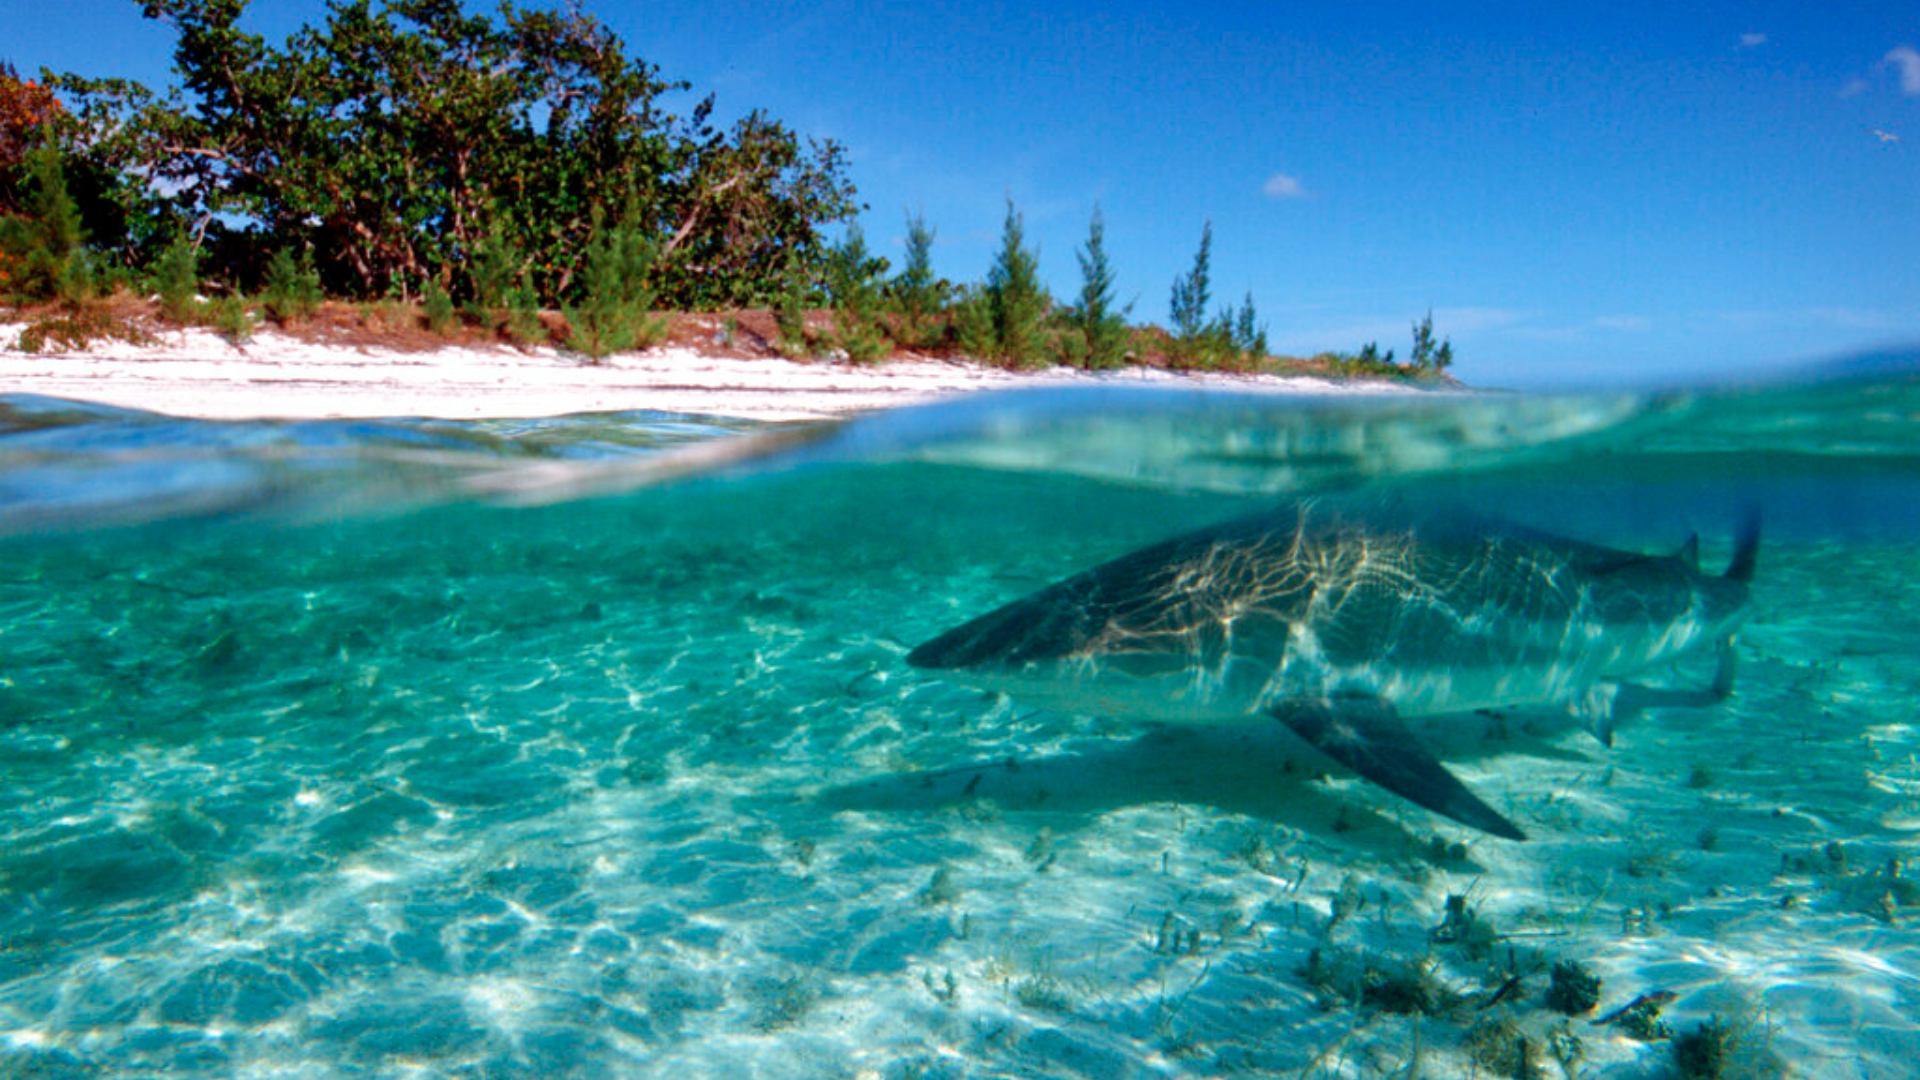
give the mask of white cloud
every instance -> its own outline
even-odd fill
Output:
[[[1748,32],[1740,35],[1739,41],[1742,48],[1753,48],[1766,43],[1769,35],[1759,32]]]
[[[1267,197],[1278,199],[1301,198],[1308,193],[1298,178],[1284,173],[1274,173],[1263,183],[1262,190]]]
[[[1908,96],[1920,96],[1920,52],[1910,45],[1902,45],[1893,49],[1886,54],[1884,62],[1897,68],[1901,92]]]
[[[1848,81],[1841,89],[1838,94],[1839,98],[1848,99],[1861,95],[1870,87],[1866,79],[1856,77]]]

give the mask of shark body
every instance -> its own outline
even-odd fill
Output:
[[[939,635],[911,651],[908,663],[1050,707],[1167,722],[1202,722],[1274,717],[1327,756],[1420,805],[1496,835],[1523,840],[1522,831],[1468,790],[1421,745],[1401,718],[1521,704],[1562,703],[1587,711],[1602,741],[1610,741],[1612,709],[1627,677],[1706,645],[1721,649],[1720,673],[1701,701],[1723,698],[1732,680],[1731,637],[1745,618],[1758,526],[1748,526],[1725,575],[1702,574],[1694,540],[1673,555],[1645,555],[1485,521],[1346,512],[1304,503],[1167,540],[1071,577]]]

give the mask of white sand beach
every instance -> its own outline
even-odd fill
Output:
[[[769,420],[821,418],[982,390],[1030,386],[1119,385],[1213,386],[1245,392],[1326,393],[1406,393],[1398,384],[1255,375],[1184,375],[1145,367],[1094,374],[1065,368],[1026,374],[928,357],[874,365],[717,357],[679,346],[613,356],[598,365],[556,349],[450,346],[429,351],[398,351],[311,342],[261,330],[242,348],[203,328],[164,332],[147,345],[103,341],[83,352],[25,354],[13,348],[22,325],[0,321],[0,393],[45,395],[188,417],[216,419],[393,417],[406,416],[453,419],[542,416],[646,409]]]

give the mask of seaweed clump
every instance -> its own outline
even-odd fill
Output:
[[[1431,957],[1405,961],[1380,954],[1333,951],[1330,956],[1317,948],[1310,953],[1303,975],[1324,997],[1400,1015],[1436,1015],[1453,1009],[1459,1002],[1459,996],[1436,977]]]
[[[1496,1076],[1520,1078],[1531,1078],[1539,1075],[1533,1042],[1527,1038],[1519,1024],[1505,1014],[1482,1019],[1467,1032],[1463,1047],[1470,1060],[1477,1066]]]
[[[1674,1039],[1672,1049],[1676,1073],[1683,1080],[1717,1080],[1724,1075],[1732,1053],[1735,1036],[1732,1027],[1717,1015]]]
[[[1557,962],[1551,972],[1551,981],[1545,1000],[1548,1007],[1569,1016],[1580,1016],[1592,1011],[1600,999],[1601,980],[1576,960]]]
[[[1449,894],[1447,898],[1442,922],[1429,932],[1430,941],[1455,945],[1469,958],[1482,958],[1489,954],[1498,937],[1493,924],[1480,915],[1463,894]]]

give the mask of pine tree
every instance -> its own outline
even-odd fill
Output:
[[[885,268],[885,261],[873,259],[866,246],[863,232],[857,224],[851,225],[841,245],[835,249],[829,263],[829,285],[833,300],[836,330],[835,342],[853,361],[863,363],[881,359],[889,350],[889,343],[879,325],[880,288],[878,278]]]
[[[9,288],[25,297],[79,302],[92,294],[90,268],[84,248],[86,237],[78,208],[68,189],[60,153],[51,146],[41,146],[27,152],[23,164],[27,190],[18,216],[0,218],[0,253],[6,253],[10,265]]]
[[[449,294],[437,278],[428,278],[422,290],[422,301],[423,311],[429,327],[436,334],[446,335],[451,333],[455,324],[455,307]]]
[[[987,280],[986,298],[993,329],[995,355],[1009,366],[1023,367],[1041,362],[1042,345],[1040,329],[1049,301],[1039,282],[1037,255],[1025,247],[1022,218],[1009,197],[1001,246]]]
[[[1248,361],[1257,363],[1266,357],[1268,349],[1266,327],[1262,324],[1258,324],[1252,295],[1249,290],[1234,318],[1233,343]]]
[[[547,341],[548,333],[545,324],[541,321],[538,296],[531,283],[529,275],[524,270],[515,285],[506,292],[507,328],[509,336],[517,343],[523,346],[531,346]]]
[[[1097,203],[1090,218],[1088,239],[1084,248],[1076,254],[1082,272],[1083,282],[1075,321],[1084,339],[1087,367],[1106,368],[1118,366],[1122,362],[1127,338],[1124,309],[1113,309],[1114,275],[1104,248],[1104,220]]]
[[[295,325],[309,317],[317,308],[323,297],[319,277],[308,256],[296,261],[289,250],[283,248],[276,252],[269,264],[260,299],[269,316],[281,326]]]
[[[945,289],[933,274],[930,253],[936,232],[926,224],[922,215],[912,214],[907,217],[906,262],[902,272],[889,286],[889,298],[897,317],[895,336],[908,347],[930,347],[937,344],[939,335],[937,320],[945,305]]]
[[[1198,341],[1207,328],[1206,312],[1211,300],[1210,277],[1211,220],[1204,223],[1201,241],[1191,270],[1173,282],[1170,306],[1170,317],[1175,335],[1183,344],[1192,345]]]
[[[154,263],[151,283],[160,300],[160,307],[166,317],[180,323],[196,322],[202,308],[199,299],[198,252],[186,235],[179,235],[164,248]]]
[[[649,315],[654,295],[647,282],[656,258],[656,246],[637,228],[626,223],[607,228],[597,214],[594,231],[586,250],[580,303],[567,305],[563,312],[572,331],[567,344],[597,362],[612,353],[651,345],[665,335],[665,321]]]
[[[808,297],[808,284],[800,259],[789,256],[781,281],[781,290],[778,296],[775,311],[777,334],[777,346],[782,353],[792,359],[810,354],[811,345],[806,325],[806,305]]]
[[[470,289],[470,296],[462,308],[467,315],[480,325],[492,325],[500,311],[507,307],[509,294],[516,288],[527,284],[520,265],[520,254],[506,237],[499,221],[495,219],[486,235],[472,248],[467,265]]]
[[[1431,367],[1434,359],[1434,348],[1432,320],[1432,314],[1430,309],[1425,318],[1412,323],[1412,348],[1409,360],[1410,366],[1419,371],[1425,371]]]

